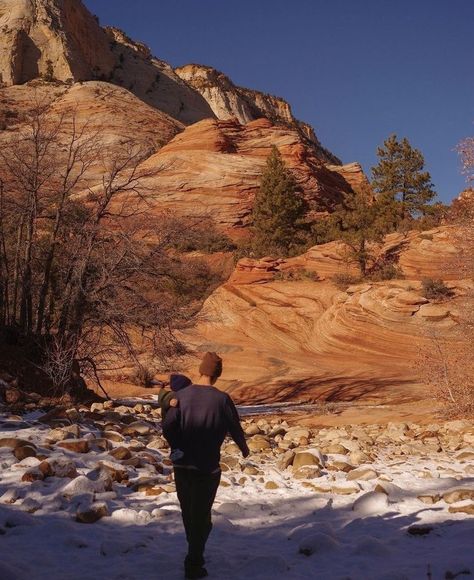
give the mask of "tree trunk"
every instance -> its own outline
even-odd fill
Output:
[[[37,314],[37,319],[36,332],[38,335],[42,333],[45,311],[46,303],[51,281],[51,274],[58,241],[57,239],[61,223],[62,212],[64,199],[63,199],[56,213],[55,222],[51,238],[50,247],[46,258],[43,276],[43,280],[39,295]]]
[[[365,248],[366,241],[363,238],[360,242],[358,252],[358,261],[361,273],[361,274],[364,278],[366,274],[367,261],[367,258]]]

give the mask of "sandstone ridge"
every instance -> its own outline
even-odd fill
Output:
[[[463,312],[461,304],[465,293],[472,290],[472,282],[445,275],[455,262],[453,230],[447,226],[423,233],[413,233],[398,241],[398,263],[405,277],[381,282],[364,281],[340,290],[331,279],[337,273],[356,273],[356,267],[344,260],[340,242],[314,247],[304,255],[286,260],[240,260],[228,283],[217,289],[204,304],[201,324],[185,338],[199,351],[214,350],[223,354],[226,362],[223,384],[239,401],[259,403],[274,401],[362,401],[366,403],[401,403],[429,397],[415,367],[422,349],[428,346],[433,332],[441,340],[457,340],[456,329]],[[442,271],[453,296],[444,300],[430,300],[423,295],[421,279],[428,276],[439,277]],[[383,251],[388,257],[393,251],[397,240],[390,236]],[[435,246],[439,263],[433,262]],[[428,235],[433,246],[424,245]],[[437,269],[443,260],[445,269]]]
[[[321,149],[321,145],[310,125],[296,119],[293,115],[289,103],[281,98],[261,92],[237,86],[223,73],[211,67],[197,64],[190,64],[175,69],[176,73],[193,87],[206,99],[216,117],[221,120],[235,118],[242,124],[264,117],[276,124],[282,124],[298,130],[302,135]],[[327,150],[323,150],[327,161],[340,165],[340,160]]]
[[[276,146],[293,172],[302,190],[314,212],[328,211],[340,200],[343,193],[351,191],[353,186],[366,179],[360,167],[356,164],[338,167],[336,172],[327,168],[325,152],[306,141],[297,129],[273,124],[268,119],[261,119],[242,125],[234,119],[223,121],[205,120],[187,128],[143,164],[143,168],[150,176],[144,182],[149,190],[154,192],[153,199],[158,206],[175,209],[180,214],[195,216],[212,215],[218,226],[236,236],[248,224],[253,198],[258,189],[261,172],[272,146]]]
[[[186,65],[175,70],[166,62],[154,56],[145,44],[135,41],[116,27],[101,27],[97,18],[91,14],[80,0],[0,0],[0,86],[20,85],[36,79],[42,79],[50,82],[71,84],[84,81],[101,81],[117,85],[129,91],[148,104],[186,125],[208,118],[228,119],[235,118],[242,124],[264,117],[272,122],[297,130],[302,138],[319,151],[327,163],[341,165],[340,160],[321,145],[311,126],[294,118],[289,104],[283,99],[245,88],[235,86],[228,77],[212,68],[199,65]]]

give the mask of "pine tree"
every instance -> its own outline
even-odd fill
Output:
[[[329,219],[334,232],[333,237],[344,241],[349,249],[350,257],[357,261],[362,276],[366,275],[369,261],[373,258],[370,246],[370,242],[380,242],[386,233],[392,229],[395,209],[394,204],[388,199],[383,197],[375,198],[369,187],[363,187],[354,192],[345,194],[343,202],[337,207]]]
[[[292,174],[285,164],[277,148],[273,146],[261,178],[259,190],[256,195],[254,203],[252,217],[254,237],[253,245],[258,254],[275,253],[282,255],[287,255],[295,248],[303,243],[305,227],[304,219],[308,209],[307,203],[301,195],[297,184]]]
[[[377,151],[379,162],[372,170],[373,180],[372,185],[375,192],[386,198],[399,203],[399,223],[411,218],[415,218],[426,213],[429,204],[436,196],[429,172],[424,171],[424,158],[421,152],[410,145],[409,141],[404,137],[400,143],[395,135],[391,135]]]

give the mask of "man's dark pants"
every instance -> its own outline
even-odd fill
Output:
[[[200,566],[204,564],[204,553],[205,545],[212,528],[211,515],[211,509],[219,486],[221,474],[220,472],[208,474],[197,470],[176,467],[174,471],[177,494],[180,503],[185,530],[188,543],[188,553],[186,560],[187,564]]]

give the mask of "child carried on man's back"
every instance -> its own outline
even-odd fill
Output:
[[[158,394],[158,401],[161,410],[162,422],[164,421],[167,411],[172,407],[178,406],[178,400],[173,394],[192,384],[192,381],[184,375],[180,374],[172,373],[169,380],[169,389],[164,387],[161,388]],[[172,461],[178,461],[183,456],[183,452],[179,449],[171,449],[170,457]]]
[[[161,411],[162,422],[165,418],[166,414],[170,407],[175,407],[178,405],[178,401],[174,394],[190,385],[192,382],[189,378],[182,374],[172,373],[169,380],[169,388],[165,387],[161,388],[158,394],[158,401]]]

